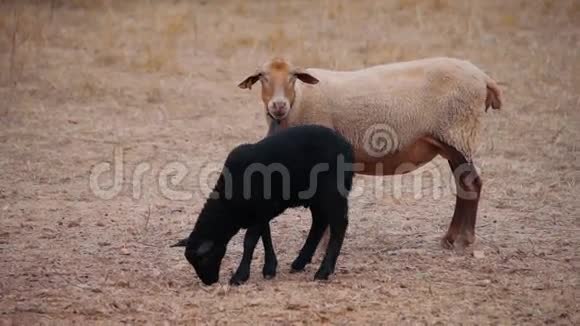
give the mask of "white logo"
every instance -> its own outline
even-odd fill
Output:
[[[375,124],[365,131],[363,142],[363,147],[366,153],[374,157],[382,157],[395,151],[399,145],[399,139],[394,129],[386,124]]]

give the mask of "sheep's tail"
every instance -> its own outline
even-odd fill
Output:
[[[178,242],[170,246],[171,247],[183,247],[187,246],[189,238],[185,238],[178,241]]]
[[[490,107],[496,110],[500,109],[502,105],[502,93],[499,87],[497,82],[491,78],[486,76],[486,81],[487,93],[485,101],[485,109],[486,113]]]

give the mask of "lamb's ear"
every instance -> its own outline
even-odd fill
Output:
[[[256,71],[255,73],[249,76],[240,83],[238,85],[239,88],[244,89],[251,89],[252,85],[258,81],[262,73],[261,71]]]
[[[214,244],[213,241],[209,240],[204,240],[197,249],[196,251],[196,255],[199,256],[203,256],[209,252],[213,247]]]
[[[171,247],[186,247],[189,241],[189,237],[180,240],[176,243],[170,246]]]
[[[293,69],[292,74],[298,79],[307,84],[316,84],[320,81],[305,70],[301,68],[297,68]]]

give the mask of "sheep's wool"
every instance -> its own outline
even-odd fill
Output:
[[[420,60],[376,66],[360,70],[343,72],[318,69],[307,69],[309,73],[321,81],[316,85],[296,84],[296,100],[288,118],[289,125],[315,123],[336,129],[352,143],[356,151],[369,151],[369,134],[382,133],[383,141],[378,140],[377,146],[382,146],[382,150],[379,154],[388,155],[404,149],[422,137],[432,137],[454,147],[461,152],[470,160],[476,147],[481,117],[486,108],[488,92],[492,91],[497,103],[493,107],[497,110],[501,104],[500,94],[496,83],[482,71],[469,62],[450,58],[432,58]]]

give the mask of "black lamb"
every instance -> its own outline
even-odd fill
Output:
[[[330,237],[325,256],[314,279],[326,279],[334,272],[336,261],[341,249],[348,223],[348,195],[352,186],[354,157],[352,148],[348,141],[333,130],[320,126],[308,125],[285,129],[254,144],[240,145],[230,152],[212,194],[208,198],[188,239],[180,241],[177,245],[186,245],[185,256],[204,284],[209,285],[218,281],[221,262],[225,254],[228,242],[242,228],[249,228],[244,243],[244,257],[241,265],[230,282],[237,283],[245,281],[249,275],[249,265],[257,240],[262,236],[266,250],[273,253],[268,222],[290,207],[308,207],[312,214],[312,226],[304,245],[291,267],[295,270],[302,270],[310,261],[326,228],[330,227]],[[265,264],[265,276],[267,268],[276,268],[276,261]]]

